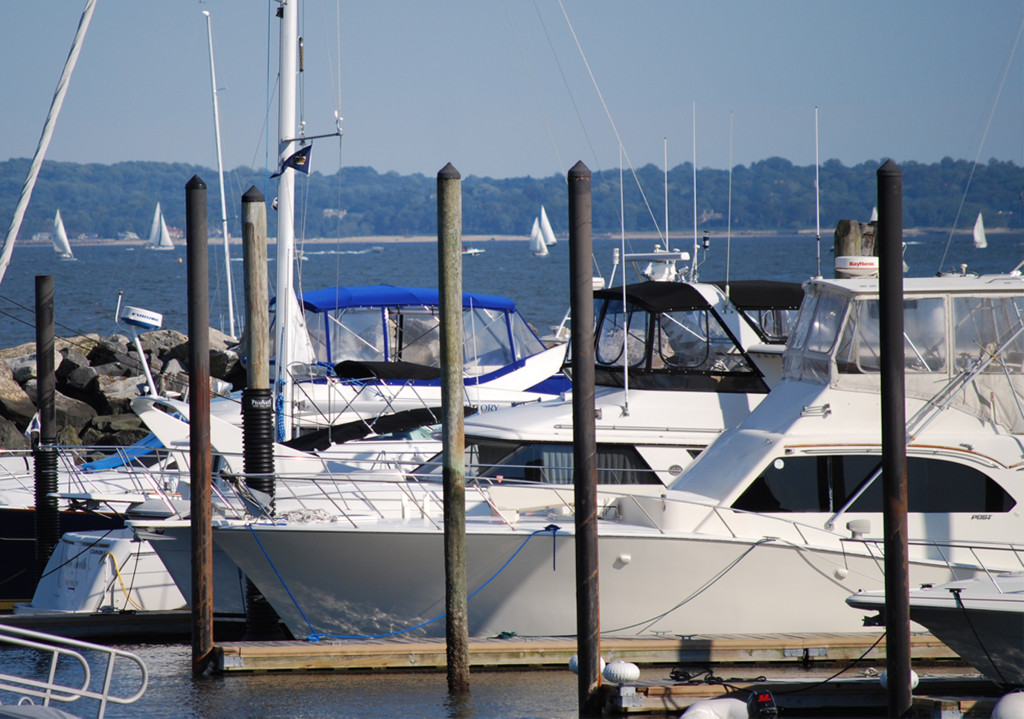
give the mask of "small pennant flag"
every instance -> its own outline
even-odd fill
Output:
[[[296,152],[286,159],[281,169],[276,173],[270,177],[278,177],[289,167],[299,172],[309,174],[309,158],[312,145],[307,145]]]

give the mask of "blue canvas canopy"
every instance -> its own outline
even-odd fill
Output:
[[[324,312],[347,307],[362,307],[400,305],[414,305],[435,306],[439,305],[439,291],[432,289],[386,285],[369,285],[367,286],[348,286],[328,288],[306,292],[301,295],[301,303],[306,311]],[[515,304],[511,299],[504,297],[462,292],[462,306],[505,311],[515,311]]]

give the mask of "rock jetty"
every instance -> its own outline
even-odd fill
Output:
[[[97,334],[55,339],[57,444],[112,446],[131,444],[149,434],[142,422],[130,409],[131,399],[146,393],[147,378],[133,341],[120,333],[103,338]],[[26,449],[31,445],[25,433],[36,414],[36,350],[34,342],[0,350],[0,449]],[[162,329],[140,334],[140,341],[159,394],[170,397],[186,397],[188,389],[188,336],[174,330]],[[217,394],[244,386],[245,376],[236,341],[216,329],[210,328],[210,357],[211,391]]]

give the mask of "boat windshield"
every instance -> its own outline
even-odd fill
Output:
[[[467,479],[494,483],[509,481],[534,482],[548,484],[569,485],[573,484],[573,447],[571,443],[530,442],[526,443],[467,437],[465,455]],[[661,484],[656,474],[632,445],[597,445],[597,484],[612,485]],[[442,455],[438,454],[415,470],[412,475],[422,480],[442,481]]]
[[[904,368],[908,374],[954,374],[969,369],[991,356],[998,358],[983,368],[985,373],[1019,372],[1024,362],[1024,332],[1017,332],[1022,326],[1023,297],[1017,296],[940,295],[905,297],[903,304],[904,344]],[[785,378],[827,382],[832,358],[838,375],[878,374],[881,369],[879,301],[876,297],[852,297],[828,291],[810,295],[802,308],[785,353]],[[953,332],[948,326],[952,314]]]
[[[306,321],[317,361],[335,365],[343,361],[405,363],[437,368],[440,363],[440,323],[438,307],[400,305],[379,307],[347,307],[323,311],[306,310]],[[464,307],[463,312],[463,350],[465,361],[464,370],[467,375],[476,376],[495,371],[544,350],[543,345],[518,313],[479,307]]]
[[[648,308],[638,303],[611,298],[597,300],[595,311],[597,323],[595,334],[595,380],[598,385],[623,386],[624,367],[628,367],[630,387],[640,389],[657,389],[728,392],[766,392],[767,388],[760,374],[716,313],[708,306],[658,310]]]

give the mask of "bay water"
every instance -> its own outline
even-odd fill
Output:
[[[15,244],[11,265],[0,286],[0,348],[34,340],[34,276],[54,276],[56,335],[69,336],[92,332],[107,335],[128,330],[117,325],[115,316],[120,292],[124,303],[164,314],[164,327],[187,332],[187,272],[184,245],[172,251],[148,251],[137,245],[75,245],[76,262],[59,260],[49,245]],[[541,335],[560,322],[569,304],[569,247],[564,239],[551,247],[548,257],[531,257],[527,241],[486,240],[465,244],[485,251],[463,257],[463,287],[467,291],[512,297],[522,313]],[[438,287],[436,241],[393,241],[377,239],[367,242],[358,241],[307,243],[303,248],[304,261],[299,262],[297,287],[302,291],[340,285],[385,284]],[[743,279],[805,280],[817,273],[819,248],[813,235],[805,233],[734,237],[712,237],[710,251],[699,253],[699,278],[706,280]],[[990,234],[988,249],[975,250],[968,234],[908,234],[905,255],[909,276],[928,276],[940,271],[955,271],[964,263],[969,271],[982,273],[1010,271],[1024,256],[1024,244],[1018,234]],[[229,328],[228,298],[223,245],[210,245],[210,325],[227,332]],[[594,271],[609,281],[618,239],[594,239]],[[232,245],[230,262],[235,314],[240,316],[244,303],[241,246]],[[820,265],[823,276],[832,276],[832,240],[830,232],[820,242]],[[655,239],[627,239],[626,252],[651,252]],[[693,238],[673,237],[670,246],[693,253]],[[638,271],[630,266],[627,281],[639,281]],[[270,261],[271,284],[277,276],[274,261]],[[621,265],[615,282],[621,281]]]

